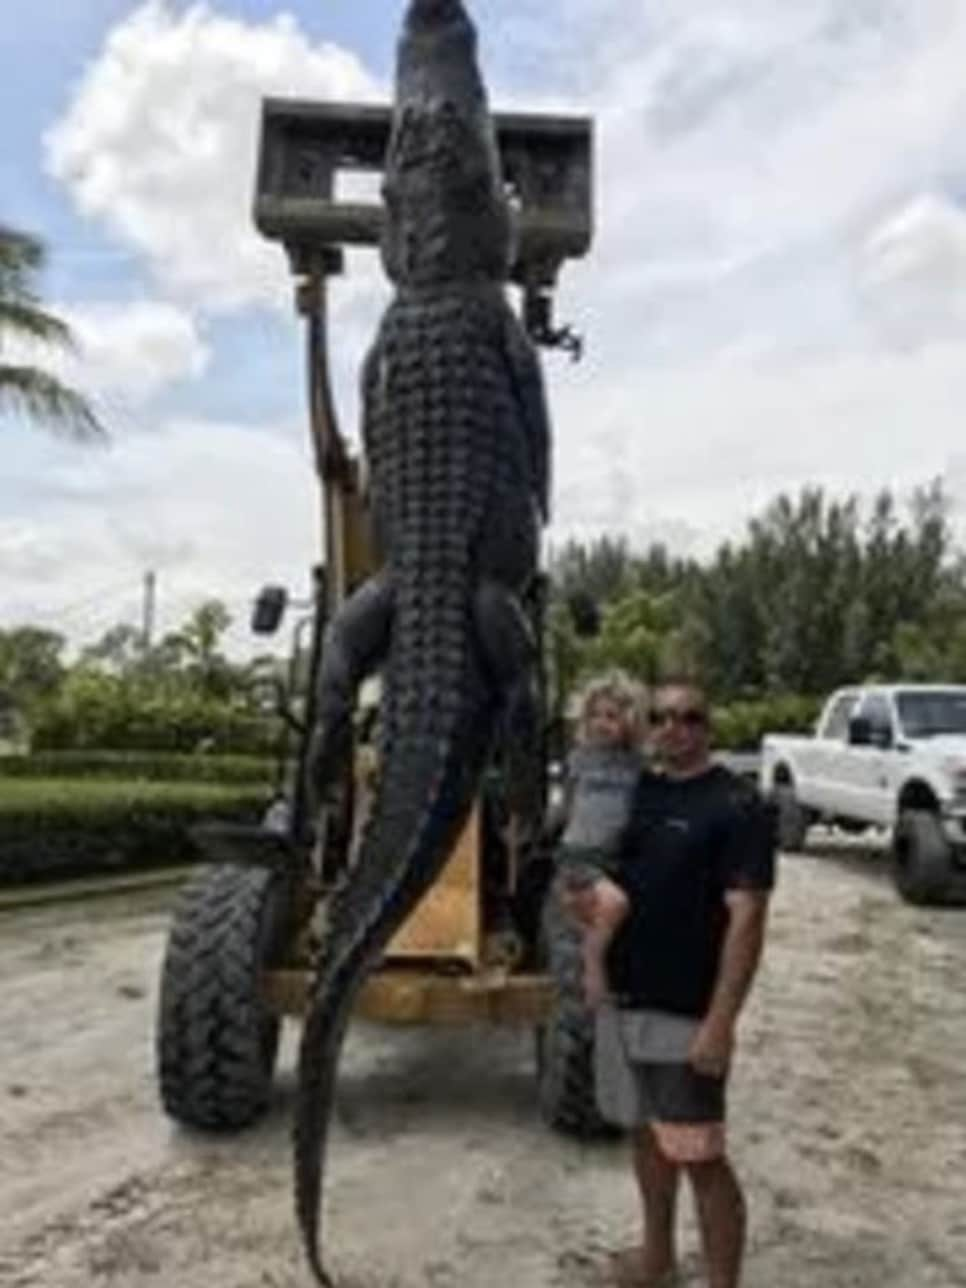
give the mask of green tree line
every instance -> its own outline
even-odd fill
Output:
[[[741,538],[723,543],[708,561],[674,557],[660,544],[636,554],[620,539],[604,537],[590,543],[569,542],[553,559],[548,658],[557,691],[569,691],[585,674],[617,664],[646,682],[671,672],[703,675],[719,702],[732,704],[798,696],[813,700],[846,683],[901,680],[966,681],[966,558],[956,542],[949,499],[938,481],[918,489],[905,506],[887,489],[864,507],[856,496],[836,499],[817,487],[808,487],[795,496],[781,495],[749,523]],[[601,609],[601,629],[594,638],[580,638],[568,607],[586,596]]]
[[[228,660],[221,645],[232,618],[219,600],[204,601],[179,627],[148,647],[138,629],[127,623],[117,624],[69,664],[64,660],[68,641],[58,632],[29,625],[0,631],[0,718],[10,742],[25,735],[34,751],[100,749],[187,752],[202,750],[263,753],[272,749],[278,738],[278,724],[265,710],[266,676],[278,666],[272,658],[260,658],[241,666]]]
[[[856,497],[836,498],[815,487],[777,498],[707,561],[676,557],[660,546],[636,553],[617,537],[565,545],[553,559],[545,639],[550,687],[557,705],[589,675],[619,665],[647,683],[670,673],[698,673],[708,682],[718,705],[718,733],[725,745],[754,747],[762,731],[808,727],[822,698],[838,685],[879,680],[966,682],[966,557],[957,545],[947,496],[938,482],[919,489],[905,506],[888,490],[864,507]],[[147,649],[136,627],[120,623],[68,665],[63,635],[31,625],[0,631],[0,715],[13,712],[28,725],[35,749],[108,749],[190,751],[206,745],[221,752],[260,752],[271,748],[279,727],[264,711],[264,686],[255,682],[272,660],[240,666],[227,659],[221,646],[231,618],[216,599],[200,606],[178,629]],[[599,609],[599,629],[592,635],[578,631],[572,606],[589,600]]]

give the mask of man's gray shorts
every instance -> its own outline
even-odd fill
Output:
[[[723,1127],[725,1116],[725,1080],[697,1073],[689,1063],[688,1052],[698,1023],[688,1018],[652,1012],[625,1011],[606,1003],[597,1013],[595,1040],[595,1069],[598,1106],[604,1119],[628,1130],[648,1124],[700,1129],[692,1134],[694,1148],[703,1137],[699,1154],[712,1156],[723,1148]],[[680,1132],[663,1133],[668,1140],[683,1139]],[[673,1143],[668,1152],[674,1157],[680,1152]]]

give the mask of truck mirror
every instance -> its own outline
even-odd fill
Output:
[[[872,727],[871,732],[871,742],[877,747],[881,749],[888,749],[892,747],[893,743],[893,736],[891,728],[886,725],[877,725]]]
[[[251,629],[255,634],[268,635],[274,634],[280,624],[288,602],[288,593],[284,587],[274,586],[265,586],[259,593],[254,603],[251,621]]]

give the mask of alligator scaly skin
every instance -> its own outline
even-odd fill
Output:
[[[504,295],[511,253],[511,224],[484,87],[477,67],[475,32],[460,0],[410,0],[398,53],[396,102],[385,175],[386,224],[382,260],[396,289],[363,370],[363,434],[376,536],[384,558],[380,572],[347,602],[329,630],[320,679],[320,723],[311,764],[321,790],[346,752],[353,694],[365,674],[382,667],[381,779],[356,861],[328,902],[326,925],[301,1042],[295,1128],[295,1203],[308,1258],[319,1283],[330,1284],[319,1252],[323,1169],[339,1052],[358,989],[390,939],[437,877],[472,806],[498,730],[505,738],[521,809],[539,796],[535,735],[539,724],[535,647],[519,600],[537,570],[540,525],[547,513],[549,428],[538,360]]]

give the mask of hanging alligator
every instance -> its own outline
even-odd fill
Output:
[[[522,600],[537,570],[541,526],[548,514],[550,432],[539,360],[506,298],[513,231],[485,89],[477,66],[475,30],[460,0],[410,0],[398,49],[395,108],[385,165],[382,261],[395,290],[362,371],[363,438],[374,532],[382,560],[379,572],[346,602],[329,627],[319,678],[318,722],[309,768],[320,801],[350,754],[353,695],[366,675],[380,669],[383,679],[379,788],[354,862],[331,896],[301,1041],[295,1127],[296,1212],[310,1263],[319,1284],[331,1285],[320,1250],[324,1165],[339,1053],[360,986],[394,934],[438,876],[471,809],[497,737],[506,751],[513,812],[522,820],[538,817],[540,792],[538,653]]]

